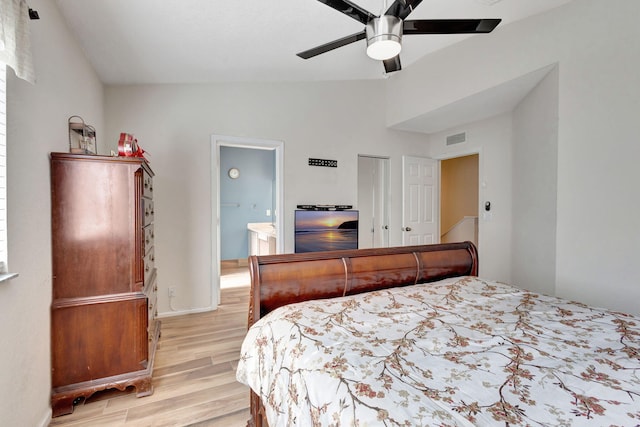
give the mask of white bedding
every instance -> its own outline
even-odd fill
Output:
[[[472,277],[462,277],[433,283],[378,291],[349,297],[311,301],[282,307],[261,319],[250,328],[242,347],[237,379],[251,387],[262,399],[270,426],[396,426],[547,425],[640,426],[640,318],[523,291],[509,286]]]

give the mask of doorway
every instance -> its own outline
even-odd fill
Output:
[[[244,203],[246,209],[259,211],[257,202],[246,201],[241,202],[239,197],[232,197],[228,201],[222,197],[221,188],[223,177],[238,184],[242,178],[252,178],[252,168],[242,168],[225,163],[222,158],[225,150],[258,150],[269,152],[267,157],[273,156],[275,165],[273,175],[271,202],[272,209],[268,216],[265,207],[263,215],[273,226],[275,237],[275,253],[282,253],[284,240],[283,231],[283,220],[282,216],[284,199],[283,188],[283,159],[284,143],[280,141],[218,135],[213,135],[211,140],[212,162],[212,230],[215,237],[212,242],[212,307],[217,308],[220,298],[220,291],[221,263],[223,259],[222,248],[224,235],[221,228],[222,224],[221,217],[223,210],[234,209],[240,209]],[[249,241],[244,234],[242,246]],[[244,183],[250,187],[250,183]],[[240,242],[234,242],[235,246]]]
[[[477,247],[478,241],[479,174],[479,154],[473,154],[441,160],[441,196],[440,201],[441,243],[464,241],[472,241]]]
[[[220,149],[220,174],[219,178],[220,186],[220,259],[224,262],[235,262],[241,265],[247,265],[247,258],[250,254],[250,242],[247,235],[248,224],[252,224],[251,228],[257,228],[272,231],[274,226],[275,199],[274,195],[275,173],[275,151],[222,145]]]
[[[358,155],[358,208],[359,212],[358,249],[385,247],[389,247],[389,158],[363,155]]]
[[[479,224],[478,220],[479,198],[480,154],[476,152],[450,157],[436,159],[410,156],[403,156],[403,210],[402,245],[412,245],[466,241],[472,241],[477,247],[479,238]]]

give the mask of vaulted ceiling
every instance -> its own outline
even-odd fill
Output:
[[[363,40],[307,60],[297,57],[296,53],[362,30],[362,24],[316,0],[253,0],[237,1],[203,0],[56,0],[65,19],[80,41],[85,53],[105,84],[160,83],[191,83],[245,81],[300,81],[378,79],[385,77],[382,64],[367,57],[365,53],[366,44]],[[495,31],[506,25],[564,4],[571,0],[424,0],[411,15],[409,19],[501,18],[502,22]],[[413,35],[403,37],[402,64],[404,69],[423,56],[469,37],[493,37],[484,35]],[[351,0],[376,15],[386,8],[384,0]]]

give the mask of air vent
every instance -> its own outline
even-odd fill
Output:
[[[447,146],[461,143],[466,141],[466,134],[467,133],[463,132],[458,134],[448,136],[446,139],[446,144]]]

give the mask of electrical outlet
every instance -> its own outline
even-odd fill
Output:
[[[168,294],[170,298],[175,297],[176,295],[176,288],[174,287],[169,287],[168,290]]]

